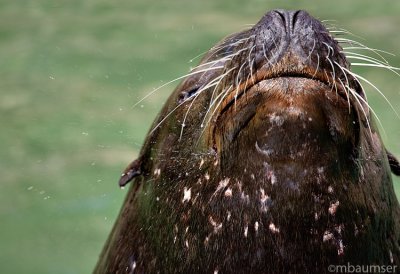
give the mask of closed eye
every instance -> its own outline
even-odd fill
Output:
[[[185,102],[189,100],[196,95],[199,89],[199,87],[195,87],[189,90],[182,91],[178,98],[178,103],[180,104]]]

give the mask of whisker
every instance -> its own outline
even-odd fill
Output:
[[[315,48],[316,44],[316,40],[314,38],[313,40],[313,46],[311,50],[309,52],[309,56],[308,54],[307,60],[312,58],[311,57],[311,56]]]
[[[338,62],[334,61],[334,62],[339,68],[342,72],[345,78],[347,85],[348,86],[350,86],[348,78],[346,73],[343,69],[342,67]],[[348,103],[349,109],[349,113],[350,111],[350,103],[348,91],[343,84],[343,83],[339,77],[339,80],[344,88],[346,95]]]
[[[217,100],[221,95],[223,92],[220,93],[220,94],[216,96],[214,100],[210,100],[210,103],[206,113],[205,114],[203,120],[201,124],[201,128],[202,127],[204,126],[204,122],[209,112],[214,105]],[[220,77],[220,81],[217,83],[219,84],[222,79],[232,71],[238,67],[234,67],[230,69],[222,75]],[[215,91],[217,86],[214,88],[213,95]]]
[[[182,135],[183,137],[183,132],[185,125],[186,120],[191,108],[192,108],[193,104],[196,100],[200,94],[202,92],[198,92],[193,99],[188,108],[184,116],[184,118],[182,122],[180,136],[178,140],[181,141]],[[220,80],[213,84],[211,84],[211,82],[205,86],[203,90],[204,90],[210,87],[215,86],[215,88],[217,87],[220,82]]]
[[[336,38],[336,39],[339,43],[343,43],[353,45],[357,45],[363,49],[373,52],[377,55],[380,56],[387,64],[387,60],[378,52],[382,52],[381,50],[377,50],[373,48],[371,48],[359,42],[346,38]],[[386,51],[385,53],[387,53]],[[390,54],[389,52],[388,54]]]
[[[353,95],[363,114],[364,115],[368,130],[369,130],[370,136],[372,136],[372,131],[368,116],[364,109],[363,105],[361,104],[360,100],[366,104],[367,108],[373,112],[374,112],[373,110],[365,99],[361,96],[354,90],[348,86],[346,86],[351,95]]]
[[[392,56],[396,56],[393,53],[378,49],[374,48],[367,48],[358,46],[349,46],[347,47],[343,47],[344,52],[345,51],[350,50],[366,50],[372,52],[378,56],[386,63],[388,63],[388,61],[384,58],[382,54],[379,53],[381,53],[386,54]]]
[[[216,70],[221,69],[224,67],[222,66],[217,66],[215,67],[206,69],[193,72],[187,74],[174,79],[160,86],[149,93],[132,106],[132,108],[136,107],[138,105],[150,96],[162,88],[172,83],[185,78],[189,76],[192,76],[201,73],[207,72],[211,70]]]
[[[344,70],[354,77],[363,81],[370,85],[372,87],[382,96],[392,109],[398,118],[400,119],[400,117],[399,115],[393,106],[384,94],[373,84],[369,81],[363,77],[345,68],[343,68]]]
[[[319,70],[320,62],[320,57],[318,53],[317,54],[317,66],[315,71],[312,77],[314,79]]]
[[[205,115],[204,116],[203,120],[201,124],[201,127],[205,127],[210,122],[216,111],[222,102],[224,98],[225,99],[228,92],[233,86],[234,85],[230,85],[229,87],[224,90],[217,96],[215,101],[213,103],[208,109]],[[209,120],[204,124],[204,122],[206,119],[210,110],[211,110],[212,106],[213,105],[214,105],[218,97],[222,97],[221,98],[218,102],[214,110],[210,116]],[[204,131],[203,129],[203,131],[202,134]]]
[[[349,92],[345,85],[344,84],[341,79],[338,79],[338,80],[343,88],[344,92],[345,92],[348,105],[349,113],[351,112],[351,105],[350,101]]]
[[[384,134],[386,138],[387,136],[387,135],[382,123],[381,122],[381,121],[377,114],[365,99],[361,96],[355,91],[349,87],[348,87],[350,90],[352,95],[356,97],[364,103],[373,114],[376,119],[377,119],[378,123],[383,131],[383,135]],[[368,120],[367,118],[367,123],[369,126],[370,127]],[[371,135],[372,134],[371,129],[370,130]],[[358,101],[357,98],[356,100]]]
[[[373,113],[373,110],[365,99],[360,96],[356,91],[351,88],[350,88],[348,79],[347,74],[344,70],[348,71],[348,70],[335,61],[335,64],[340,68],[344,75],[347,82],[346,89],[344,90],[347,90],[346,95],[349,93],[350,94],[354,97],[361,110],[362,111],[365,118],[365,120],[371,136],[372,136],[372,132],[367,113],[365,111],[363,106],[359,100],[358,97],[362,99],[362,100],[366,105],[368,110],[371,110]],[[360,81],[356,78],[355,79],[360,86],[364,92],[364,88]],[[349,107],[350,109],[350,103],[349,98],[348,96],[348,101]]]
[[[359,58],[365,58],[362,60],[367,60],[371,62],[378,63],[383,65],[390,66],[390,65],[383,57],[383,61],[380,60],[376,58],[362,54],[354,52],[346,51],[340,51],[346,55],[346,57],[351,56],[351,57],[355,56]]]
[[[358,66],[367,67],[371,67],[382,68],[387,69],[391,71],[397,75],[400,76],[400,74],[399,73],[395,71],[395,69],[400,71],[400,69],[398,68],[390,67],[382,65],[377,64],[365,63],[351,63],[352,66]]]

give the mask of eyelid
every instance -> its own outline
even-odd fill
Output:
[[[182,103],[186,101],[195,95],[199,89],[199,87],[194,87],[194,88],[187,90],[186,90],[182,92],[181,93],[178,98],[178,103]]]

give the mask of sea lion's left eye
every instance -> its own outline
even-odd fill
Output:
[[[194,87],[194,88],[187,90],[182,91],[178,98],[178,103],[180,104],[190,99],[198,93],[199,87]]]

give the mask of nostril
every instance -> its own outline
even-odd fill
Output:
[[[285,28],[287,32],[287,33],[291,33],[294,31],[296,24],[301,17],[304,12],[301,10],[292,11],[277,9],[279,10],[274,10],[274,13],[279,16],[282,22],[282,24]]]
[[[292,16],[292,24],[291,28],[292,26],[292,32],[295,28],[295,26],[298,19],[298,17],[301,12],[301,10],[298,10],[294,12]]]
[[[286,25],[286,21],[285,17],[286,11],[282,10],[274,10],[275,13],[279,15],[283,23],[283,25]]]

